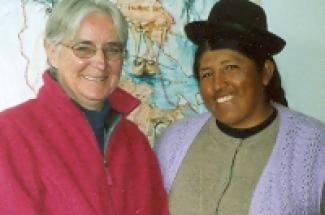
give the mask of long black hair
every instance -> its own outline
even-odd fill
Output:
[[[273,75],[271,79],[265,89],[266,98],[268,102],[273,101],[281,104],[288,107],[288,103],[283,89],[281,83],[281,78],[275,61],[272,56],[252,44],[241,43],[240,41],[234,40],[223,40],[217,39],[212,41],[206,41],[198,45],[198,47],[195,53],[194,59],[193,72],[196,79],[200,82],[199,75],[199,65],[200,59],[203,53],[208,50],[214,50],[222,48],[229,48],[238,51],[254,61],[257,67],[258,71],[261,71],[264,66],[266,60],[270,60],[274,65],[274,70]]]

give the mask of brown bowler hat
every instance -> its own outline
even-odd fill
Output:
[[[206,40],[225,39],[233,39],[255,46],[271,55],[279,53],[284,47],[286,43],[282,38],[268,31],[266,16],[264,10],[259,6],[247,0],[219,0],[213,7],[209,15],[208,20],[202,21],[196,21],[189,23],[185,26],[185,32],[188,38],[195,44],[199,44]]]

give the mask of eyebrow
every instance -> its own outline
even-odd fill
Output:
[[[197,71],[201,72],[205,72],[211,70],[209,67],[202,67],[204,68],[199,68],[199,70]]]
[[[74,43],[77,44],[87,44],[92,45],[94,44],[90,41],[86,40],[78,40]]]
[[[120,42],[109,42],[104,45],[105,46],[114,46],[123,47],[122,43]]]
[[[96,46],[95,45],[92,41],[86,40],[79,40],[78,42],[77,40],[75,44],[83,44],[92,45]],[[116,46],[123,47],[122,43],[120,42],[107,42],[109,43],[105,43],[104,46]]]
[[[220,64],[223,65],[227,64],[235,60],[236,59],[227,59],[222,61],[221,60]]]

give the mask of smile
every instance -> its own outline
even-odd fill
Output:
[[[101,82],[103,81],[108,77],[104,76],[98,76],[100,77],[96,76],[92,76],[86,75],[82,77],[86,79],[88,79],[86,80],[97,82]]]
[[[232,95],[226,95],[228,96],[224,96],[216,99],[217,104],[218,103],[222,103],[226,102],[230,100],[235,96]]]

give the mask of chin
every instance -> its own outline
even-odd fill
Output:
[[[214,115],[216,119],[222,123],[223,123],[231,127],[236,127],[235,125],[239,123],[241,121],[238,116],[229,115],[221,114],[216,114]]]
[[[104,91],[98,92],[99,91],[95,92],[91,92],[87,91],[89,92],[84,92],[83,95],[83,97],[89,100],[93,100],[99,102],[97,101],[102,101],[106,100],[109,94],[107,91],[103,92]]]

